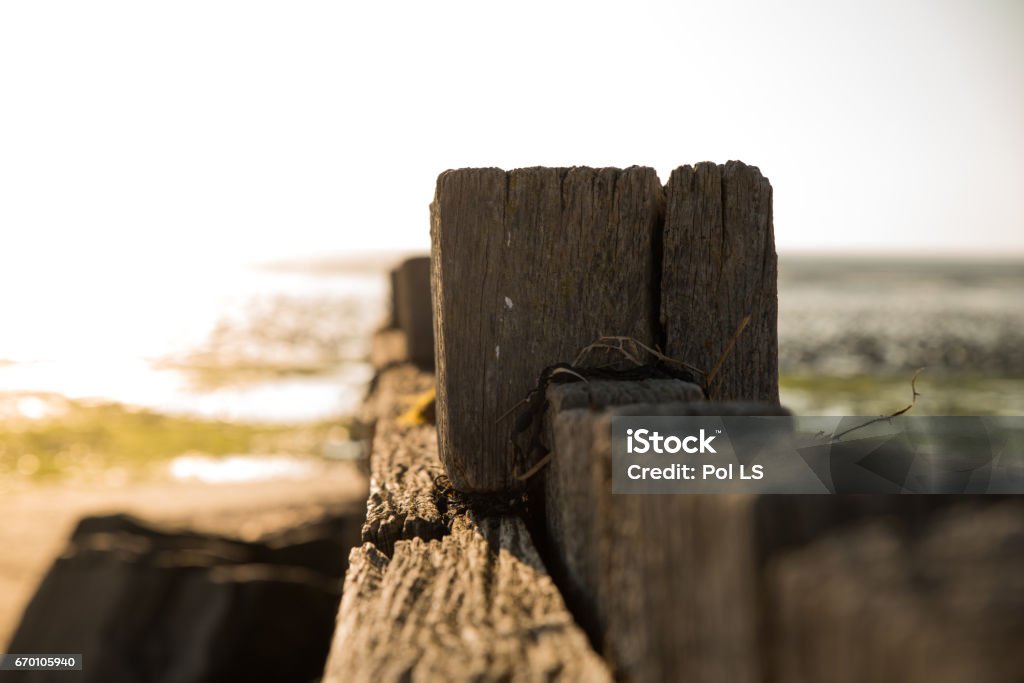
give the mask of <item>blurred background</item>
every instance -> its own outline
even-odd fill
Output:
[[[368,379],[367,336],[384,318],[387,270],[404,255],[429,249],[428,207],[437,173],[456,166],[653,165],[664,179],[679,164],[737,159],[759,166],[774,186],[776,239],[780,256],[780,356],[784,404],[802,414],[878,415],[907,405],[913,371],[924,365],[915,414],[1024,414],[1024,4],[1015,0],[677,3],[375,3],[186,1],[169,4],[43,1],[0,5],[0,519],[0,643],[4,642],[41,573],[79,515],[120,508],[251,539],[329,508],[339,491],[361,496],[360,425],[352,418]]]

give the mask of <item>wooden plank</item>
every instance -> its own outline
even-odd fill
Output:
[[[513,516],[473,517],[439,491],[435,479],[444,472],[437,454],[437,433],[433,424],[416,424],[402,417],[412,397],[433,386],[433,376],[409,364],[394,364],[380,372],[363,414],[375,423],[370,461],[371,489],[362,547],[353,549],[324,681],[382,682],[417,681],[611,681],[609,672],[573,619],[540,560],[522,520]]]
[[[535,384],[544,367],[572,360],[580,349],[604,334],[630,336],[650,345],[657,342],[658,319],[656,241],[663,210],[663,194],[655,171],[635,166],[629,169],[531,168],[506,172],[499,169],[461,169],[440,175],[432,208],[432,273],[438,364],[438,422],[441,456],[451,481],[459,490],[477,492],[511,490],[521,485],[516,476],[532,463],[516,463],[509,439],[512,423],[500,420]]]
[[[1024,680],[1024,571],[1024,503],[1005,500],[992,505],[961,499],[958,504],[936,513],[924,523],[910,525],[901,517],[891,516],[867,522],[776,559],[768,566],[765,582],[770,596],[765,610],[771,639],[766,647],[774,680],[795,683],[823,681],[897,683],[1009,682]]]
[[[675,169],[666,187],[666,209],[664,229],[661,307],[666,353],[710,373],[727,349],[742,321],[749,315],[750,319],[716,376],[708,395],[717,400],[754,400],[778,402],[777,285],[777,261],[774,243],[771,185],[757,168],[732,160],[723,166],[707,162]]]
[[[553,457],[545,472],[546,526],[550,543],[552,571],[559,580],[568,604],[623,681],[752,681],[761,680],[757,602],[757,555],[753,496],[665,496],[611,495],[611,417],[616,414],[653,415],[755,415],[788,414],[773,404],[668,403],[631,405],[595,412],[594,406],[565,408],[579,403],[571,396],[581,390],[577,384],[549,387],[548,439]],[[630,388],[606,389],[596,387],[592,395],[624,398],[634,393]]]
[[[370,483],[366,520],[362,530],[362,541],[372,543],[385,554],[391,554],[395,540],[417,537],[427,539],[439,538],[447,532],[437,503],[434,479],[444,473],[437,455],[437,434],[433,425],[404,424],[399,418],[420,395],[434,387],[434,376],[408,363],[386,367],[376,375],[373,390],[366,400],[361,416],[364,421],[372,425],[369,463]],[[376,340],[385,346],[391,346],[395,341],[390,334],[378,336]]]
[[[522,522],[515,517],[498,517],[476,520],[468,516],[458,516],[448,536],[429,542],[418,539],[397,542],[391,559],[368,544],[352,552],[332,648],[323,680],[327,683],[410,681],[611,681],[610,674],[569,615],[558,592],[539,559]]]

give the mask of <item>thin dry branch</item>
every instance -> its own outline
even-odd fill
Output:
[[[832,436],[833,441],[837,441],[844,436],[852,432],[883,421],[887,421],[906,413],[915,407],[917,399],[921,395],[916,389],[916,382],[919,375],[925,368],[923,367],[916,370],[911,380],[912,395],[912,399],[911,403],[902,409],[887,415],[883,415],[856,426],[850,428],[840,433]]]
[[[751,316],[747,314],[740,323],[729,343],[719,358],[711,372],[706,376],[704,389],[707,395],[711,397],[711,386],[718,372],[731,353],[739,337],[750,322]]]
[[[706,372],[689,364],[666,355],[659,350],[651,347],[632,337],[620,336],[602,336],[597,340],[579,351],[572,364],[578,367],[595,350],[603,349],[618,352],[627,360],[638,366],[647,364],[640,351],[644,352],[663,362],[697,373],[703,376]]]
[[[522,474],[516,476],[518,480],[527,481],[535,475],[549,463],[552,459],[553,455],[548,453],[535,464]]]

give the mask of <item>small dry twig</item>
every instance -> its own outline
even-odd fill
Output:
[[[597,340],[580,350],[571,365],[578,366],[595,350],[603,349],[618,352],[627,360],[638,366],[644,366],[647,362],[640,353],[642,351],[663,362],[703,375],[704,371],[677,359],[672,358],[634,338],[625,336],[602,336]]]
[[[522,474],[517,476],[517,479],[523,481],[527,481],[535,475],[549,463],[552,459],[552,453],[548,453],[535,464]]]
[[[882,421],[887,421],[904,414],[911,410],[915,407],[917,399],[921,395],[916,389],[916,382],[919,375],[925,368],[923,367],[916,370],[911,380],[912,398],[911,403],[902,409],[887,415],[883,415],[856,426],[850,428],[840,433],[833,436],[833,441],[837,441],[842,437],[852,432]]]
[[[747,315],[741,321],[729,343],[719,358],[711,372],[706,376],[705,385],[705,392],[710,398],[712,384],[718,372],[726,360],[732,352],[735,345],[741,334],[750,322],[751,316]]]

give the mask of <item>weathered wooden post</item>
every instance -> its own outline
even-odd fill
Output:
[[[559,575],[566,600],[621,679],[637,683],[681,680],[709,683],[720,681],[755,683],[762,680],[757,586],[756,497],[747,495],[612,495],[612,418],[617,415],[788,415],[783,408],[765,403],[682,401],[671,387],[658,387],[652,398],[657,402],[614,405],[607,399],[646,392],[628,390],[632,382],[592,382],[553,386],[548,389],[547,440],[554,454],[545,472],[545,520],[552,571]]]
[[[654,169],[635,167],[627,169],[531,168],[508,172],[498,169],[463,169],[440,175],[432,208],[432,271],[437,347],[438,398],[437,411],[441,457],[453,485],[464,491],[502,491],[521,486],[516,476],[527,464],[515,463],[509,439],[513,422],[507,415],[535,384],[544,367],[573,359],[579,349],[603,335],[628,335],[648,344],[657,343],[658,313],[657,278],[660,267],[656,248],[663,210],[662,189]]]
[[[395,307],[398,327],[405,333],[408,357],[411,362],[424,369],[431,369],[434,365],[434,334],[430,288],[430,258],[426,256],[407,258],[397,269],[393,278]]]
[[[398,308],[399,310],[398,287],[398,274],[401,266],[396,266],[389,271],[390,295],[388,315],[384,329],[395,329],[400,328]]]
[[[933,496],[612,495],[611,421],[617,416],[719,416],[786,415],[778,404],[775,270],[770,184],[754,167],[734,162],[678,168],[663,189],[651,169],[468,169],[441,174],[431,209],[433,249],[430,267],[436,336],[438,425],[405,419],[403,399],[435,386],[435,377],[394,352],[377,353],[379,372],[365,410],[373,426],[370,493],[362,546],[352,553],[325,682],[430,680],[685,681],[693,683],[842,680],[1019,680],[1024,658],[1019,657],[1022,507],[959,509]],[[551,452],[545,468],[532,468],[544,490],[533,529],[527,530],[516,496],[466,496],[445,484],[442,470],[462,492],[505,492],[518,487],[524,466],[512,457],[510,411],[535,385],[544,367],[575,360],[578,351],[599,336],[625,335],[698,368],[694,380],[603,378],[546,386],[542,442]],[[392,347],[403,332],[379,333],[380,346]]]
[[[522,485],[517,476],[531,464],[515,462],[509,437],[514,422],[506,416],[534,386],[544,367],[573,360],[580,349],[602,336],[623,336],[666,349],[669,355],[703,369],[711,380],[712,397],[777,401],[777,348],[775,322],[775,260],[770,185],[755,167],[733,161],[723,166],[705,164],[677,169],[664,190],[653,169],[530,168],[506,172],[499,169],[461,169],[440,175],[432,208],[432,275],[437,346],[438,422],[441,458],[454,485],[465,491],[503,491]],[[736,331],[749,316],[749,323],[737,338]]]
[[[710,397],[723,400],[758,400],[778,403],[777,334],[777,259],[774,244],[771,183],[755,168],[735,160],[723,165],[704,163],[676,168],[666,187],[666,211],[663,242],[664,253],[661,286],[662,319],[665,326],[665,349],[668,354],[710,371],[726,356],[708,388]]]

